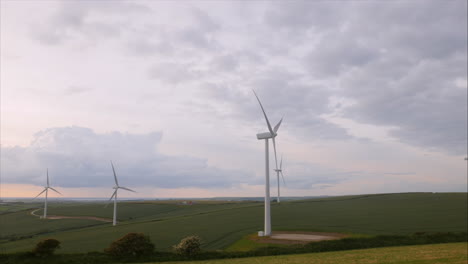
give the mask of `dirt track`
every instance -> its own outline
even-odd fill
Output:
[[[112,219],[95,217],[87,216],[59,216],[51,215],[46,217],[48,218],[46,219],[78,219],[93,220],[105,222],[112,222]],[[36,214],[35,212],[42,209],[37,209],[32,211],[31,210],[31,215],[41,218],[43,217],[41,216]]]
[[[253,240],[260,243],[283,244],[305,244],[310,242],[314,242],[326,240],[333,240],[342,238],[347,237],[347,235],[336,233],[311,232],[283,232],[279,231],[277,232],[273,232],[271,236],[267,237],[257,237],[257,236],[250,238]]]

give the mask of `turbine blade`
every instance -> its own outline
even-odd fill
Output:
[[[272,138],[274,151],[275,159],[275,163],[276,167],[274,168],[278,169],[277,157],[276,148],[275,137]]]
[[[286,185],[286,184],[283,173],[284,172],[280,171],[283,181],[285,187]]]
[[[105,209],[107,207],[115,195],[116,195],[117,189],[116,189],[110,198],[105,206]]]
[[[48,167],[47,169],[47,187],[49,187],[49,180],[48,171]]]
[[[35,195],[34,200],[36,198],[46,191],[47,189],[46,188],[36,196]]]
[[[119,186],[118,181],[116,175],[116,173],[112,162],[111,160],[111,164],[112,168],[115,181],[116,185]]]
[[[118,187],[120,188],[128,191],[135,192],[136,194],[136,191],[130,189],[125,187]]]
[[[278,123],[274,128],[274,129],[275,134],[278,130],[282,122],[283,118],[283,116]]]
[[[51,187],[49,187],[50,189],[61,195],[64,195],[60,193],[60,192],[55,189]]]
[[[275,135],[274,131],[273,131],[267,116],[263,107],[260,100],[255,91],[255,90],[252,89],[252,90],[258,101],[261,107],[263,113],[266,120],[267,124],[269,130],[273,137]]]

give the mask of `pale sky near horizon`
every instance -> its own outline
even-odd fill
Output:
[[[34,197],[45,184],[47,167],[52,184],[67,197],[109,197],[112,193],[113,179],[110,160],[114,162],[121,185],[137,190],[137,194],[121,192],[122,197],[175,197],[264,196],[264,142],[256,139],[256,133],[267,131],[265,120],[251,89],[256,90],[273,125],[285,116],[277,136],[278,158],[282,155],[286,184],[281,191],[284,196],[309,196],[423,191],[428,192],[467,192],[467,81],[467,2],[463,0],[437,1],[99,1],[15,1],[1,0],[0,5],[1,197]],[[276,176],[271,169],[271,195],[276,196]],[[274,168],[274,153],[270,151],[270,168]]]

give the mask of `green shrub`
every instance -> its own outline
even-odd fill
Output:
[[[181,241],[178,245],[174,245],[174,249],[178,254],[186,256],[193,256],[198,254],[201,250],[201,241],[200,237],[196,236],[190,236],[181,240]]]
[[[54,239],[44,239],[38,243],[33,251],[34,254],[38,256],[48,256],[53,255],[54,251],[59,248],[60,248],[60,243],[58,240]]]
[[[149,236],[147,236],[142,233],[129,233],[124,236],[116,241],[112,242],[109,248],[105,249],[105,252],[111,255],[120,257],[139,256],[144,256],[151,255],[154,251],[154,244],[150,240]]]

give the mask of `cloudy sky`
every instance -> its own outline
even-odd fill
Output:
[[[29,197],[39,192],[44,184],[48,167],[52,184],[69,197],[106,197],[111,195],[113,183],[110,159],[114,162],[121,185],[136,189],[138,194],[121,192],[123,197],[173,197],[262,196],[264,192],[264,142],[256,139],[256,133],[267,131],[266,124],[252,90],[256,90],[272,123],[285,116],[277,137],[278,155],[282,155],[286,184],[283,195],[330,195],[420,191],[467,191],[467,153],[467,0],[438,1],[169,1],[1,1],[1,196]],[[272,176],[273,188],[277,177]]]

